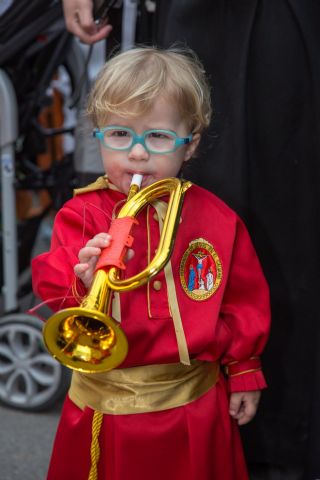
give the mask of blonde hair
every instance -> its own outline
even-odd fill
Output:
[[[110,114],[132,117],[140,115],[148,111],[154,102],[160,95],[175,102],[178,110],[192,132],[200,132],[209,125],[212,111],[211,107],[210,90],[203,66],[193,51],[186,48],[176,48],[162,49],[154,47],[137,47],[116,55],[107,62],[100,72],[90,93],[87,108],[87,113],[95,127],[103,127]]]

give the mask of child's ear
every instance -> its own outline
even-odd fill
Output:
[[[194,154],[199,144],[201,137],[200,133],[194,133],[193,136],[192,140],[187,146],[184,162],[190,160]]]

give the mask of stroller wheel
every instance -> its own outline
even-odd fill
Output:
[[[66,394],[70,380],[70,371],[60,364],[47,352],[42,339],[42,329],[43,323],[39,318],[23,313],[7,314],[0,318],[0,402],[4,405],[26,411],[40,411],[48,409]]]

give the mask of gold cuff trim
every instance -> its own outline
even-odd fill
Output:
[[[263,370],[260,368],[256,368],[258,369],[252,369],[239,372],[238,372],[234,374],[228,374],[229,378],[230,378],[242,375],[247,373],[251,373]]]
[[[165,410],[181,406],[189,403],[200,397],[216,384],[219,376],[219,362],[212,362],[193,361],[189,367],[180,363],[138,366],[124,369],[115,369],[108,372],[89,374],[74,371],[69,392],[70,399],[82,410],[87,406],[105,414],[125,415]]]
[[[233,365],[241,363],[239,362],[241,361],[237,361],[235,360],[230,362],[226,365],[227,367]],[[258,356],[253,356],[248,358],[250,359],[248,360],[260,360],[260,357]],[[243,361],[240,362],[243,363]]]

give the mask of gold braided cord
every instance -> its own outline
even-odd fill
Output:
[[[90,452],[91,461],[91,465],[88,480],[98,480],[98,464],[100,455],[99,436],[102,424],[103,418],[103,413],[98,411],[94,411],[92,422],[92,438]]]

